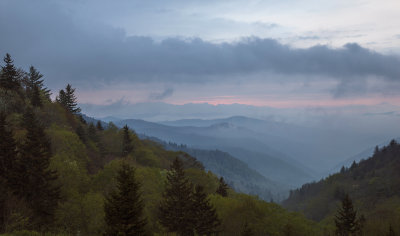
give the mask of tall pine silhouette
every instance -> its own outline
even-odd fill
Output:
[[[72,113],[78,113],[82,110],[78,107],[77,100],[77,99],[75,95],[75,90],[69,83],[64,90],[60,90],[59,93],[58,97],[57,95],[56,101],[60,103],[62,105],[69,111]]]
[[[193,209],[195,225],[195,229],[198,235],[216,235],[220,231],[219,227],[221,223],[217,216],[215,208],[211,204],[208,199],[203,187],[198,184],[195,189],[193,196]]]
[[[194,230],[193,203],[193,193],[192,189],[193,189],[191,182],[186,178],[183,167],[182,161],[178,158],[176,158],[171,166],[171,168],[167,175],[167,180],[166,187],[159,209],[159,222],[166,228],[168,232],[175,232],[181,236],[189,236],[194,235],[193,228]]]
[[[133,149],[132,140],[130,136],[130,133],[129,128],[126,124],[123,128],[122,151],[122,156],[127,156]]]
[[[118,236],[122,235],[127,236],[137,236],[145,234],[145,226],[147,222],[143,215],[144,204],[141,197],[139,182],[135,178],[135,169],[124,162],[118,172],[117,179],[117,189],[111,193],[109,197],[106,200],[104,208],[105,209],[106,235],[109,236]]]
[[[46,98],[50,99],[50,94],[51,96],[50,90],[44,86],[44,80],[42,79],[43,75],[34,67],[30,65],[29,71],[30,72],[26,73],[26,78],[24,79],[26,88],[27,95],[32,99],[34,89],[36,89],[40,92],[38,93],[43,92]]]
[[[8,52],[4,58],[5,65],[2,68],[2,70],[0,74],[0,88],[2,88],[8,90],[17,90],[20,86],[20,84],[18,78],[18,72],[14,65],[10,55]]]
[[[353,206],[352,200],[350,198],[348,194],[346,194],[342,201],[341,206],[338,210],[338,211],[335,217],[335,222],[336,228],[335,235],[340,236],[346,236],[355,235],[361,231],[362,230],[359,224],[357,217],[357,213]]]
[[[25,141],[20,150],[19,166],[20,170],[19,187],[19,195],[26,199],[34,213],[33,223],[37,229],[42,230],[53,222],[54,212],[58,204],[60,197],[60,188],[54,183],[57,178],[57,173],[49,168],[51,153],[49,140],[46,135],[43,128],[36,119],[32,110],[28,108],[23,116],[24,125],[27,131]]]

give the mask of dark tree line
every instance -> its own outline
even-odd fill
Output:
[[[29,74],[15,67],[10,55],[7,53],[4,59],[5,65],[1,67],[0,78],[0,89],[2,92],[1,103],[3,106],[0,112],[0,189],[1,193],[0,200],[0,233],[6,230],[7,225],[13,225],[17,226],[23,224],[28,228],[34,229],[40,231],[47,230],[52,224],[54,220],[54,214],[60,200],[60,187],[56,185],[57,173],[49,168],[51,153],[50,142],[45,132],[45,128],[38,120],[35,114],[35,107],[41,107],[42,103],[49,93],[49,91],[43,84],[42,76],[32,65]],[[23,112],[22,119],[19,124],[25,131],[22,141],[17,143],[14,139],[13,130],[11,124],[7,122],[7,114],[15,112],[15,108]],[[21,102],[17,108],[5,105],[19,99]]]
[[[60,199],[60,194],[59,187],[54,183],[57,179],[57,173],[49,169],[49,164],[51,155],[50,150],[50,143],[44,131],[44,128],[38,123],[32,110],[28,108],[23,116],[23,125],[26,130],[26,134],[24,142],[17,148],[11,131],[8,127],[4,114],[0,114],[0,144],[1,148],[0,155],[0,180],[1,188],[8,198],[20,199],[29,210],[29,214],[25,215],[29,223],[29,227],[41,231],[45,230],[50,226],[54,219],[54,213]],[[11,217],[8,210],[8,202],[2,199],[0,203],[1,216],[0,231],[4,231],[5,222]],[[23,215],[28,212],[19,212]]]

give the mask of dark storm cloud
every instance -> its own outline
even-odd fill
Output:
[[[400,61],[397,57],[385,55],[366,49],[354,43],[345,45],[341,48],[335,49],[324,46],[317,46],[305,49],[295,49],[271,39],[247,38],[235,43],[214,44],[197,38],[189,40],[170,38],[157,43],[149,37],[127,36],[123,30],[77,18],[69,11],[50,1],[35,2],[35,7],[28,1],[4,1],[0,2],[0,54],[10,52],[17,63],[27,66],[33,64],[39,68],[53,86],[58,86],[66,81],[75,82],[79,81],[81,85],[106,84],[123,81],[140,82],[181,82],[196,83],[217,78],[229,81],[230,75],[265,72],[292,75],[320,75],[337,78],[341,80],[374,76],[391,81],[400,79]]]

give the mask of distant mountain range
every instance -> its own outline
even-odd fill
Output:
[[[161,144],[168,150],[185,152],[194,157],[204,165],[205,169],[225,178],[229,185],[237,191],[258,196],[262,199],[269,201],[273,200],[278,201],[284,200],[288,195],[289,191],[289,187],[281,183],[277,183],[268,179],[250,167],[242,161],[230,155],[229,153],[218,150],[207,150],[191,148],[185,145],[178,145],[174,143],[167,143],[157,138],[140,135],[139,137],[143,139],[149,139],[157,142]]]
[[[168,143],[158,138],[148,136],[143,134],[139,134],[140,139],[148,139],[160,143],[166,149],[176,151],[183,151],[194,157],[203,164],[205,168],[220,176],[224,177],[231,187],[237,191],[258,196],[267,201],[280,201],[285,199],[288,195],[290,188],[289,186],[284,184],[275,182],[268,179],[242,161],[232,156],[228,153],[217,150],[209,150],[190,148],[185,145],[178,145],[174,143]],[[104,122],[118,122],[119,118],[110,117],[101,121],[104,128],[109,124]],[[87,116],[82,114],[83,119],[87,122],[96,124],[99,120]],[[145,121],[143,124],[151,125],[146,127],[151,127],[158,126]]]
[[[290,147],[295,145],[289,145],[290,141],[280,137],[256,132],[248,127],[238,125],[240,124],[255,125],[252,129],[257,129],[257,121],[259,127],[267,122],[263,121],[244,117],[233,117],[226,120],[203,121],[199,120],[183,121],[188,125],[192,125],[194,121],[198,126],[184,126],[183,125],[177,126],[177,121],[174,126],[140,120],[132,119],[117,121],[116,125],[120,127],[127,125],[138,133],[156,137],[165,141],[180,144],[185,144],[192,148],[203,149],[217,149],[227,152],[248,164],[251,168],[256,170],[261,174],[272,181],[292,187],[298,186],[315,178],[315,174],[311,170],[289,156],[276,150],[281,149],[278,145]],[[281,128],[273,127],[281,124],[267,123],[270,126],[263,126],[263,130],[282,130]],[[204,124],[209,126],[199,126]]]

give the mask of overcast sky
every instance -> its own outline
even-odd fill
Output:
[[[26,68],[32,64],[44,74],[48,86],[56,91],[69,83],[76,87],[80,102],[85,104],[110,105],[122,101],[126,103],[149,102],[164,102],[174,104],[198,103],[225,104],[237,103],[278,108],[342,107],[350,105],[376,106],[381,104],[400,106],[400,1],[396,0],[267,0],[263,1],[257,0],[149,0],[145,1],[125,0],[114,1],[108,0],[0,0],[0,54],[11,53],[16,64]]]

